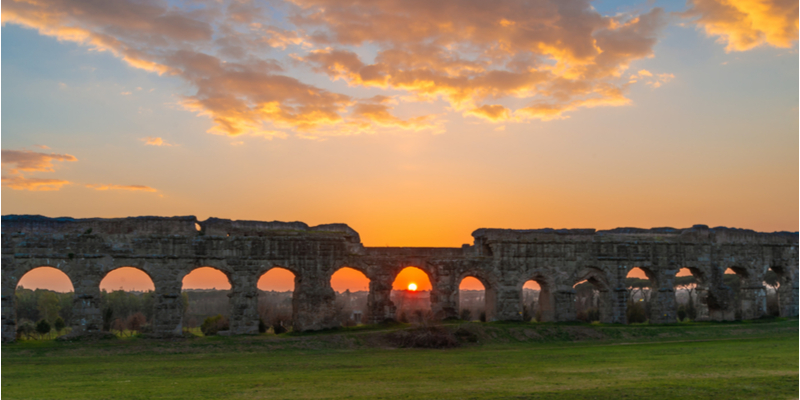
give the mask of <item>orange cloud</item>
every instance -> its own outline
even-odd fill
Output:
[[[627,85],[621,81],[621,75],[633,61],[652,56],[658,33],[665,23],[663,11],[657,8],[641,15],[605,17],[596,12],[587,1],[577,1],[569,7],[561,7],[562,2],[545,0],[531,2],[499,1],[489,4],[446,0],[436,2],[389,0],[376,7],[370,1],[320,0],[294,0],[300,9],[293,19],[298,26],[318,30],[311,40],[326,47],[297,58],[311,66],[315,71],[354,85],[406,90],[422,101],[441,97],[463,113],[496,122],[512,117],[549,119],[560,118],[564,112],[584,107],[624,105],[630,103],[619,98]],[[518,113],[480,102],[503,97],[528,98],[531,104]],[[364,43],[376,44],[379,50],[372,63],[363,61],[355,50]],[[608,91],[608,85],[616,86],[617,91]]]
[[[58,154],[52,153],[50,154],[35,152],[27,150],[2,150],[2,166],[11,168],[10,173],[15,174],[24,171],[28,172],[35,171],[45,171],[50,172],[54,171],[53,161],[77,161],[77,158],[68,154]]]
[[[205,2],[190,9],[157,0],[145,3],[135,1],[91,2],[76,0],[9,0],[3,4],[2,21],[38,30],[40,34],[82,44],[98,51],[108,51],[134,68],[175,76],[189,83],[195,92],[182,96],[180,103],[187,110],[209,117],[214,123],[209,132],[231,136],[254,135],[269,138],[286,136],[285,129],[307,137],[391,129],[440,131],[442,124],[434,115],[399,118],[387,104],[336,93],[291,77],[280,61],[268,57],[271,51],[292,48],[292,66],[302,63],[333,80],[342,79],[350,85],[405,91],[405,98],[421,101],[445,99],[453,110],[492,121],[533,118],[547,119],[562,118],[564,113],[586,107],[622,105],[626,86],[621,77],[632,62],[651,55],[665,17],[659,7],[638,15],[602,16],[585,0],[534,0],[530,1],[502,0],[490,2],[387,0],[377,6],[367,0],[295,0],[277,3],[287,12],[279,27],[267,7],[248,2]],[[488,104],[505,97],[523,98],[528,104],[515,111]],[[366,60],[360,52],[364,44],[377,46],[377,55]]]
[[[482,106],[465,112],[465,115],[470,115],[485,119],[491,122],[502,122],[507,120],[510,118],[511,114],[510,110],[505,107],[501,105],[484,105]]]
[[[87,184],[85,187],[100,191],[113,190],[143,191],[150,192],[157,192],[157,190],[151,187],[140,185],[127,185],[105,184]]]
[[[710,37],[718,37],[718,42],[726,44],[726,52],[745,51],[760,46],[770,46],[780,48],[791,48],[798,39],[798,1],[791,0],[689,0],[689,9],[681,14],[685,17],[693,19],[695,24]]]
[[[145,142],[145,145],[160,146],[173,146],[173,144],[167,142],[162,139],[163,138],[157,137],[146,137],[141,139],[141,140]]]
[[[14,190],[45,191],[54,191],[59,190],[62,186],[72,183],[66,180],[52,179],[28,178],[21,176],[12,176],[10,177],[2,176],[2,185],[10,188]]]

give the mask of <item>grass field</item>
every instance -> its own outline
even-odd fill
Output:
[[[381,338],[397,327],[353,329],[304,335],[193,338],[184,340],[118,339],[66,343],[51,341],[17,343],[2,346],[2,399],[120,399],[183,398],[202,399],[355,398],[592,398],[655,398],[798,398],[798,320],[754,323],[725,323],[615,326],[502,323],[466,325],[478,336],[478,342],[454,349],[388,349]]]

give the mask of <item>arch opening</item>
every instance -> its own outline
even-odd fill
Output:
[[[747,278],[747,273],[744,269],[736,267],[726,268],[723,277],[723,283],[731,289],[734,307],[734,314],[733,319],[738,320],[742,320],[742,288]]]
[[[433,319],[430,297],[432,287],[429,276],[421,269],[414,267],[406,267],[396,276],[393,282],[390,298],[396,308],[396,319],[402,323],[415,322],[417,323]]]
[[[459,302],[458,306],[459,312],[459,319],[467,321],[473,321],[477,320],[483,322],[487,322],[487,307],[486,288],[483,282],[479,279],[473,276],[466,276],[461,281],[458,288],[458,296]]]
[[[61,270],[47,266],[41,266],[33,269],[25,273],[20,279],[14,291],[15,300],[14,304],[17,324],[16,340],[51,339],[69,333],[71,329],[69,325],[72,318],[73,309],[74,289],[70,278]],[[37,325],[41,331],[36,331]]]
[[[765,275],[763,284],[767,288],[766,299],[766,307],[767,315],[772,316],[780,316],[787,313],[781,310],[782,308],[781,303],[782,297],[786,298],[790,298],[791,294],[786,292],[790,285],[784,285],[783,281],[789,278],[785,276],[785,270],[781,267],[770,267]]]
[[[232,287],[230,279],[223,271],[212,267],[199,267],[184,276],[181,282],[181,301],[184,331],[196,334],[202,333],[201,328],[206,319],[214,318],[213,328],[209,329],[211,322],[206,323],[206,334],[212,331],[228,330],[230,326],[228,319],[230,315],[230,300],[229,296]]]
[[[258,314],[263,326],[265,332],[277,334],[291,330],[292,326],[294,311],[294,305],[293,301],[296,284],[296,275],[289,270],[281,267],[274,267],[262,274],[257,283],[258,291]]]
[[[108,272],[100,283],[100,308],[102,316],[102,329],[120,336],[131,336],[149,329],[153,322],[155,303],[155,298],[154,294],[155,286],[150,276],[140,269],[133,267],[121,267]]]
[[[541,277],[534,277],[524,282],[522,286],[522,309],[524,322],[547,322],[554,321],[554,314],[552,294],[546,281]]]
[[[363,273],[355,269],[347,267],[343,267],[336,271],[331,277],[330,284],[336,296],[335,302],[336,310],[336,319],[344,326],[354,326],[364,324],[367,320],[369,291],[370,279]]]
[[[600,321],[601,300],[600,291],[596,282],[584,279],[572,286],[575,291],[575,303],[576,319],[585,322],[593,322]]]
[[[708,318],[708,311],[705,303],[701,304],[706,289],[700,274],[696,269],[686,268],[681,268],[676,274],[673,285],[675,290],[675,294],[677,306],[677,317],[679,322],[701,320]]]
[[[650,318],[652,288],[657,287],[652,274],[647,269],[639,267],[634,267],[627,273],[625,281],[625,285],[627,292],[627,303],[626,318],[628,323],[642,323],[647,322]]]

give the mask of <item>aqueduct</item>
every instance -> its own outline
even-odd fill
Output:
[[[730,320],[738,308],[743,319],[760,318],[766,311],[764,276],[770,268],[780,277],[779,304],[781,316],[798,316],[798,233],[761,233],[748,230],[696,225],[687,229],[660,228],[648,229],[624,228],[602,231],[592,229],[534,230],[479,229],[473,232],[474,243],[457,248],[403,248],[362,246],[358,233],[343,223],[311,227],[301,222],[236,221],[212,218],[200,222],[194,217],[136,217],[116,219],[81,219],[18,215],[2,216],[2,340],[14,341],[16,328],[15,291],[20,278],[30,270],[44,265],[62,270],[74,286],[72,332],[92,332],[102,327],[99,284],[105,275],[116,268],[133,267],[148,273],[155,285],[154,331],[165,336],[182,332],[180,298],[182,278],[198,267],[213,267],[226,274],[231,283],[230,306],[231,333],[240,334],[257,333],[257,281],[262,274],[277,266],[294,272],[293,319],[295,329],[303,331],[335,327],[334,292],[330,285],[331,274],[345,266],[361,271],[370,279],[367,319],[375,323],[396,317],[390,295],[394,278],[404,267],[413,266],[426,271],[432,284],[431,309],[437,319],[458,317],[458,282],[467,275],[480,279],[486,290],[487,320],[522,320],[522,285],[533,278],[542,286],[539,312],[548,321],[575,321],[574,284],[587,279],[599,290],[601,323],[626,323],[627,292],[624,281],[631,268],[641,268],[651,281],[653,301],[650,323],[676,322],[675,276],[679,269],[688,268],[696,278],[699,303],[698,320]],[[731,288],[723,283],[723,274],[729,267],[739,274],[742,284],[736,305]]]

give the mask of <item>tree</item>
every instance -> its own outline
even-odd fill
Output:
[[[66,325],[63,319],[59,316],[56,320],[55,319],[54,326],[58,335],[66,326]]]
[[[61,302],[59,296],[55,292],[49,291],[44,291],[39,297],[37,303],[40,316],[49,323],[53,323],[59,316],[59,312],[61,307]]]
[[[45,319],[41,319],[36,325],[36,332],[40,334],[40,336],[42,336],[46,334],[49,334],[51,330],[51,326]]]

